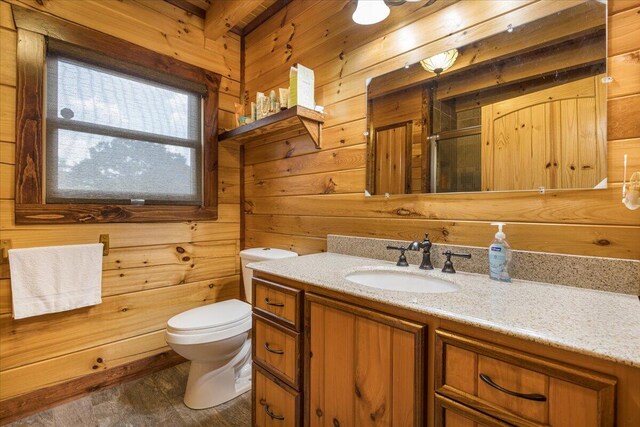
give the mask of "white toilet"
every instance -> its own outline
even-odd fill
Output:
[[[251,389],[251,305],[239,300],[228,300],[185,311],[169,319],[165,336],[167,342],[172,349],[182,356],[191,361],[191,365],[184,398],[185,405],[193,409],[203,409],[221,404]],[[297,256],[295,252],[268,248],[252,248],[240,252],[245,293],[250,304],[252,296],[252,288],[251,283],[252,271],[245,266],[251,262],[292,257]]]

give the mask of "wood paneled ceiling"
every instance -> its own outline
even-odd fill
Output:
[[[164,0],[174,5],[206,20],[205,31],[208,38],[215,39],[229,30],[238,34],[245,34],[251,31],[275,12],[284,6],[292,0]]]

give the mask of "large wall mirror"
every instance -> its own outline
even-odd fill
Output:
[[[461,44],[395,71],[371,79],[367,85],[368,123],[367,189],[372,194],[434,193],[552,189],[606,188],[606,5],[596,0],[586,0],[569,8],[521,25],[507,24],[505,28],[489,30],[487,37],[465,44],[464,34],[457,38]]]

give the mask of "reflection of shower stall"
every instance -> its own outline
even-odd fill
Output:
[[[467,128],[442,132],[429,138],[430,145],[431,173],[430,191],[434,193],[481,191],[481,148],[480,125]]]
[[[455,100],[441,101],[435,95],[435,86],[429,90],[430,103],[429,123],[428,152],[428,187],[430,193],[481,191],[481,109],[477,107],[457,111]]]
[[[441,101],[435,98],[431,91],[430,113],[431,129],[428,140],[429,148],[429,193],[447,193],[469,191],[480,191],[482,186],[482,149],[480,131],[480,108],[473,108],[456,112],[455,101]]]
[[[429,137],[430,169],[430,193],[481,191],[481,130],[479,125],[465,128],[440,132]]]

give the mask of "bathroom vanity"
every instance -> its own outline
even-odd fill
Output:
[[[640,423],[640,362],[638,297],[517,280],[510,284],[494,283],[482,275],[462,273],[446,275],[437,270],[425,272],[413,266],[400,268],[384,261],[327,253],[251,265],[254,270],[253,403],[253,423],[257,426],[508,426],[631,426]],[[450,282],[455,291],[442,293],[401,292],[363,285],[347,279],[348,274],[379,271],[422,276]]]

